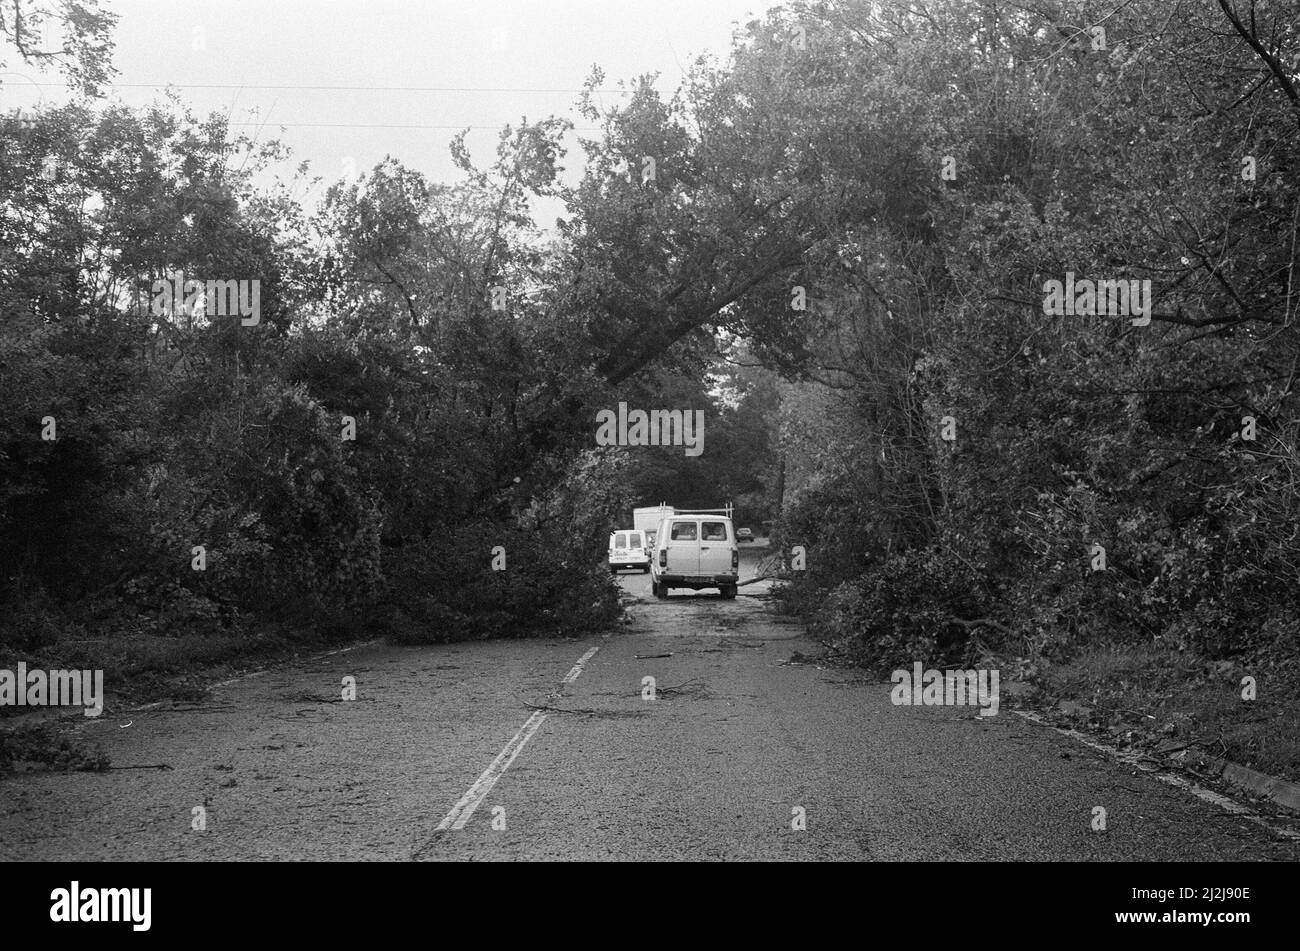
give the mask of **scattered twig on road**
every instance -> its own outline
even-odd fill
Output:
[[[535,711],[541,711],[611,718],[640,716],[643,712],[639,710],[601,710],[589,708],[566,708],[543,704],[534,704],[520,700],[524,706]]]
[[[818,658],[795,651],[789,659],[780,663],[778,666],[817,666],[817,662]]]
[[[541,705],[524,702],[524,706],[536,711],[543,711],[561,713],[568,713],[589,715],[601,712],[591,708],[565,708],[542,704]]]
[[[156,769],[172,771],[173,767],[167,764],[150,764],[146,765],[112,766],[105,767],[110,770]]]
[[[668,693],[682,692],[684,688],[689,685],[697,683],[697,679],[692,679],[680,684],[673,686],[656,687],[656,693],[660,695]]]
[[[667,653],[645,654],[636,654],[634,659],[645,659],[668,658],[673,656],[673,652],[665,652]]]

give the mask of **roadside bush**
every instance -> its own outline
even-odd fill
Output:
[[[918,660],[928,663],[961,662],[972,648],[973,622],[985,617],[986,606],[979,592],[978,579],[949,549],[930,547],[902,553],[875,566],[857,579],[841,582],[825,593],[822,605],[810,619],[810,632],[842,650],[851,661],[882,672]],[[795,589],[812,582],[795,582]]]

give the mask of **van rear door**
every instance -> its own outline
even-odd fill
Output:
[[[700,540],[700,560],[698,572],[701,576],[718,576],[726,573],[731,569],[734,540],[731,536],[731,527],[729,522],[721,520],[711,520],[705,519],[701,521]]]
[[[666,563],[662,570],[666,574],[688,577],[698,576],[700,572],[699,527],[698,521],[673,519],[668,524],[668,536],[661,541],[667,554]]]

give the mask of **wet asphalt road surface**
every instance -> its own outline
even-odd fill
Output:
[[[800,660],[817,652],[798,624],[772,614],[763,583],[745,587],[733,602],[713,592],[675,592],[666,603],[651,597],[648,574],[624,573],[619,580],[631,602],[629,623],[601,637],[410,647],[371,643],[221,684],[205,702],[107,713],[74,725],[122,767],[105,773],[26,774],[0,779],[0,860],[237,860],[252,859],[497,860],[780,859],[857,860],[1297,860],[1300,844],[1007,711],[980,719],[977,708],[893,706],[888,684]],[[358,698],[343,702],[341,681],[355,676]],[[1097,805],[1106,810],[1106,830],[1092,829]],[[753,550],[746,551],[741,578],[752,575]]]

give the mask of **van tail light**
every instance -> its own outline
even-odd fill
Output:
[[[666,549],[661,549],[659,553],[659,565],[662,569],[662,567],[666,567],[667,553]]]
[[[731,568],[738,568],[739,560],[738,549],[733,549],[731,553]]]

